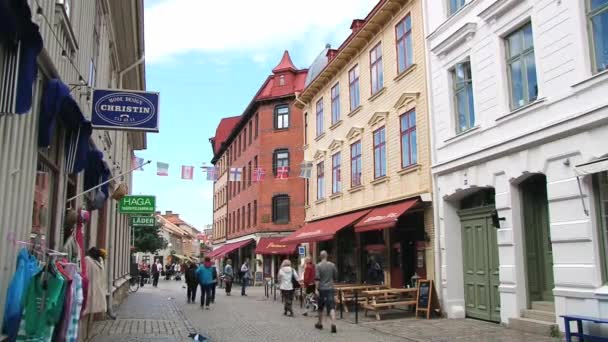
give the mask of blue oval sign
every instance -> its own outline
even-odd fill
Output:
[[[93,98],[93,108],[92,123],[94,127],[102,128],[125,129],[137,129],[149,131],[158,131],[157,119],[158,93],[134,92],[103,90],[95,90]]]

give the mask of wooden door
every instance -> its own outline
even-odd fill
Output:
[[[463,258],[464,282],[466,313],[468,317],[497,322],[500,322],[500,298],[498,289],[499,283],[499,269],[498,250],[496,236],[496,230],[491,224],[491,211],[486,208],[464,210],[460,212],[461,218]]]

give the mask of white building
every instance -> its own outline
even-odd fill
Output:
[[[536,327],[548,332],[557,325],[564,330],[560,314],[579,314],[608,318],[607,226],[608,174],[600,159],[608,155],[608,72],[608,3],[604,1],[478,0],[425,1],[430,96],[433,132],[433,168],[438,250],[436,258],[442,308],[450,318],[470,317],[505,323],[517,328]],[[497,217],[501,217],[499,230],[492,223]]]

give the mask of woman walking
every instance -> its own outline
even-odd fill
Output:
[[[291,266],[291,261],[287,259],[282,262],[281,268],[278,274],[279,281],[280,285],[280,289],[284,300],[284,315],[294,316],[292,306],[294,294],[294,283],[298,283],[298,277],[297,273]]]
[[[194,263],[189,263],[189,265],[185,275],[187,287],[187,299],[188,303],[196,303],[196,294],[198,285],[198,281],[196,273],[197,269],[197,265]]]
[[[226,264],[224,268],[224,278],[226,295],[229,296],[231,295],[231,290],[234,277],[234,270],[232,266],[232,263],[231,259],[227,259]]]
[[[303,283],[306,291],[305,292],[307,297],[306,306],[306,310],[303,314],[304,316],[308,316],[309,312],[313,312],[316,311],[313,304],[314,300],[315,292],[315,266],[310,257],[306,257],[305,262],[305,266],[303,279]]]

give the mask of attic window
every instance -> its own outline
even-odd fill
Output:
[[[281,86],[285,85],[285,77],[284,75],[280,75],[279,78],[279,86]]]

